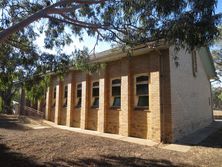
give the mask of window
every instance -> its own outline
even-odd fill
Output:
[[[112,88],[111,89],[111,106],[114,107],[120,107],[121,105],[121,79],[113,79],[111,83]]]
[[[53,90],[53,100],[52,107],[55,107],[56,99],[56,85]]]
[[[197,73],[197,57],[196,52],[194,49],[192,52],[192,66],[193,76],[196,77]]]
[[[142,107],[147,108],[149,105],[149,92],[148,88],[149,90],[148,81],[149,79],[147,75],[143,75],[141,76],[137,76],[135,80],[136,84],[135,91],[135,106],[138,107]]]
[[[93,82],[92,87],[92,107],[97,108],[99,107],[99,82],[97,81],[98,82]]]
[[[82,85],[80,82],[78,85],[77,83],[77,87],[76,100],[76,108],[81,108],[82,94]]]
[[[68,91],[68,87],[67,84],[64,88],[64,94],[63,103],[63,107],[67,107],[67,103]]]
[[[54,88],[54,92],[53,90],[54,94],[53,98],[56,99],[56,85]]]

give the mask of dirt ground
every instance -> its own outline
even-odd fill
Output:
[[[197,166],[222,167],[222,128],[197,146],[193,146],[189,152],[184,153],[166,150],[156,147],[143,146],[120,141],[72,132],[53,128],[37,130],[27,128],[18,123],[16,118],[12,117],[0,116],[0,167],[12,167],[54,166],[60,166],[64,167],[75,166],[99,166],[103,167],[108,166],[122,166],[126,167],[130,166],[141,167],[145,166],[156,167],[174,167],[185,166],[190,167]]]

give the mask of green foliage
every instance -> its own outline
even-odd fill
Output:
[[[218,97],[222,102],[222,91]]]
[[[91,36],[97,37],[97,41],[103,40],[115,42],[124,48],[133,47],[139,44],[165,39],[166,43],[173,44],[179,47],[186,44],[190,49],[211,44],[215,38],[219,36],[219,31],[217,26],[221,23],[221,14],[215,14],[216,0],[153,0],[149,1],[145,0],[103,0],[97,1],[41,0],[0,0],[0,7],[1,12],[0,21],[0,36],[10,34],[9,38],[0,44],[0,97],[2,97],[5,106],[9,106],[19,86],[26,86],[28,93],[28,99],[41,98],[47,85],[46,78],[42,76],[50,72],[56,73],[62,76],[70,67],[74,65],[76,69],[85,71],[91,73],[99,72],[106,65],[98,63],[90,64],[91,57],[87,49],[75,51],[72,55],[61,54],[62,47],[72,43],[71,34],[75,34],[82,41],[84,32]],[[45,47],[50,49],[57,48],[58,54],[54,55],[40,52],[33,42],[41,33],[45,33]],[[221,50],[215,52],[218,62],[221,67]],[[39,22],[38,29],[32,23],[42,18],[45,20]],[[16,26],[16,33],[9,28]],[[23,21],[29,22],[29,24],[18,24]],[[126,52],[131,55],[131,49]],[[14,80],[18,81],[15,87]]]
[[[3,108],[2,103],[2,98],[0,96],[0,113],[2,113],[2,106]]]
[[[213,108],[216,109],[217,109],[221,110],[222,108],[222,88],[220,87],[216,87],[218,88],[213,88],[212,91],[213,104]]]
[[[88,49],[84,48],[86,49],[80,50],[76,50],[73,54],[75,58],[74,61],[74,67],[78,70],[80,70],[86,72],[90,74],[94,73],[98,73],[105,68],[105,64],[103,63],[90,63],[90,61],[93,57],[94,56],[90,56],[88,52]]]
[[[47,76],[47,75],[40,78],[38,79],[40,80],[33,82],[34,81],[33,80],[27,81],[25,87],[26,85],[26,95],[27,99],[31,101],[32,102],[36,102],[36,100],[41,100],[45,98],[46,96],[47,89],[50,82],[50,76]],[[32,81],[33,83],[32,85],[30,81]]]
[[[47,48],[60,47],[71,43],[70,34],[72,33],[82,39],[84,30],[90,36],[97,36],[99,40],[113,41],[131,46],[132,47],[138,44],[150,41],[159,40],[163,38],[169,43],[175,44],[179,46],[186,44],[191,48],[203,46],[211,44],[214,38],[219,35],[217,26],[221,21],[221,14],[215,14],[215,8],[217,4],[217,0],[153,0],[149,1],[145,0],[118,0],[82,1],[65,1],[59,0],[55,1],[41,0],[21,0],[19,1],[10,0],[6,1],[0,1],[0,5],[3,14],[2,16],[1,27],[6,29],[25,18],[29,19],[29,16],[35,15],[37,11],[42,11],[49,8],[40,18],[45,18],[48,23],[42,25],[40,33],[45,33],[46,35],[45,44]],[[28,34],[32,34],[32,37],[37,35],[32,31],[25,33]],[[33,29],[32,25],[30,25],[29,29]]]
[[[213,51],[212,49],[212,54],[214,61],[218,76],[221,77],[222,77],[222,27],[219,27],[220,35],[215,41]]]

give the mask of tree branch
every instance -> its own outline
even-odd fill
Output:
[[[39,11],[35,13],[18,23],[6,29],[1,31],[0,34],[0,43],[4,41],[6,39],[12,34],[16,32],[21,30],[29,25],[35,21],[36,21],[42,18],[46,17],[46,15],[54,10],[57,10],[57,13],[59,9],[56,9],[56,7],[64,5],[73,4],[71,3],[84,4],[97,4],[105,2],[107,0],[97,0],[93,1],[87,0],[62,0],[58,2]],[[53,14],[52,12],[51,14]]]

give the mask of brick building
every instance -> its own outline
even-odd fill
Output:
[[[92,60],[92,62],[102,62],[106,64],[105,68],[98,74],[94,74],[90,75],[77,70],[71,70],[64,76],[64,80],[60,80],[58,76],[52,76],[52,80],[47,92],[45,114],[47,119],[57,124],[102,132],[147,139],[159,142],[173,142],[190,133],[211,123],[213,119],[212,115],[211,92],[211,85],[209,80],[215,78],[215,70],[209,50],[206,47],[191,53],[184,50],[177,51],[172,47],[161,45],[154,48],[143,46],[133,49],[133,56],[129,57],[119,49],[113,49],[97,54]],[[177,60],[174,56],[178,56]]]

